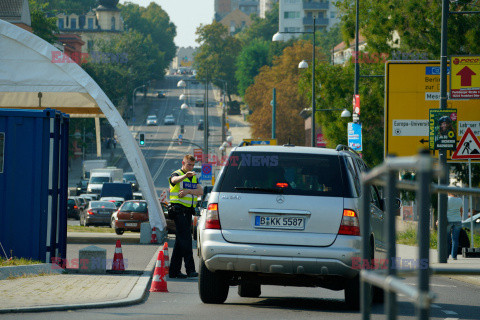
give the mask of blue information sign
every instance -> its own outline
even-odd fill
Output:
[[[361,123],[348,123],[348,146],[354,150],[357,151],[362,151],[362,128]]]

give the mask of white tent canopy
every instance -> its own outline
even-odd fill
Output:
[[[52,63],[52,57],[58,55],[59,49],[33,34],[7,22],[0,20],[0,81],[0,108],[11,108],[34,109],[53,108],[68,114],[74,114],[78,117],[95,116],[105,116],[115,130],[118,140],[137,179],[149,208],[150,225],[164,231],[166,224],[151,175],[142,153],[123,119],[111,101],[93,79],[79,66],[75,63]],[[41,108],[39,104],[39,92],[41,92]]]

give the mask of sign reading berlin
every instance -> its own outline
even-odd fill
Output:
[[[450,64],[451,66],[451,99],[480,99],[480,56],[459,56],[453,57],[452,55]]]

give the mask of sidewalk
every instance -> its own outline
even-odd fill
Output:
[[[437,250],[430,249],[429,260],[430,264],[430,268],[437,269],[441,268],[447,270],[455,268],[460,268],[471,271],[480,270],[480,258],[463,258],[461,254],[457,255],[457,260],[448,259],[447,263],[438,263],[438,257]],[[396,245],[397,257],[401,258],[402,263],[405,263],[407,268],[411,267],[411,259],[418,259],[419,253],[419,248],[417,247],[398,244]],[[480,286],[480,275],[458,275],[442,275],[449,278],[475,285]]]
[[[53,272],[48,274],[41,273],[48,270],[49,264],[44,264],[48,267],[43,270],[33,270],[32,276],[27,276],[11,279],[0,280],[0,294],[2,302],[0,306],[0,313],[25,312],[42,312],[46,311],[119,306],[135,304],[141,302],[144,298],[153,273],[160,246],[145,269],[140,272],[128,272],[120,274],[113,274],[95,275],[71,273],[59,273],[58,269],[50,270]],[[0,274],[7,273],[5,269],[10,267],[0,268]],[[30,269],[37,268],[30,265]]]

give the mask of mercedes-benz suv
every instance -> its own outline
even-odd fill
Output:
[[[337,150],[320,148],[285,146],[242,146],[233,149],[209,197],[208,204],[199,221],[197,243],[200,260],[199,293],[203,303],[223,303],[227,298],[229,286],[238,284],[238,294],[243,297],[258,297],[261,293],[261,285],[322,287],[334,290],[345,290],[345,299],[348,306],[355,309],[359,307],[359,271],[357,267],[360,256],[361,240],[359,222],[360,192],[360,174],[368,168],[359,156],[344,146],[339,146]],[[384,248],[382,236],[383,202],[376,188],[372,187],[372,233],[371,237],[372,249]],[[374,294],[381,301],[382,293],[378,289]]]

